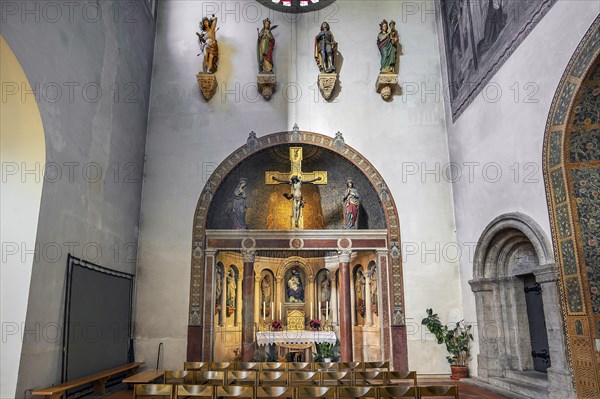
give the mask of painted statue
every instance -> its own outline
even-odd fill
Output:
[[[322,302],[322,306],[326,306],[325,305],[326,302],[330,301],[331,297],[331,280],[330,280],[328,275],[327,274],[323,274],[321,281],[321,285],[320,300]]]
[[[355,277],[355,298],[357,307],[361,307],[359,313],[364,316],[364,311],[365,299],[364,294],[365,294],[364,290],[365,278],[363,273],[361,270],[357,270]]]
[[[269,305],[266,307],[269,307],[271,302],[271,280],[269,275],[267,274],[263,279],[261,283],[262,302],[265,303],[265,302]]]
[[[342,201],[344,209],[344,220],[346,229],[356,229],[358,226],[358,220],[360,204],[360,198],[359,194],[357,190],[354,186],[353,181],[349,179],[346,184],[347,188]]]
[[[273,56],[275,45],[275,40],[272,31],[277,28],[277,25],[271,27],[271,22],[268,18],[263,21],[263,29],[258,31],[257,54],[258,64],[260,73],[272,73],[274,65]]]
[[[291,270],[291,274],[287,282],[287,293],[289,302],[295,303],[298,302],[304,302],[304,290],[302,281],[298,267]]]
[[[204,17],[201,22],[200,27],[201,31],[196,33],[200,42],[201,50],[204,54],[203,65],[203,72],[208,73],[214,73],[217,71],[219,58],[219,49],[216,37],[217,25],[218,18],[213,15],[213,18]]]
[[[315,53],[315,59],[321,73],[336,73],[336,64],[335,53],[337,49],[337,42],[335,42],[333,33],[330,31],[330,27],[327,22],[323,22],[321,26],[321,31],[315,38],[315,43],[314,47]]]
[[[303,182],[297,175],[293,175],[290,180],[284,180],[273,176],[272,179],[280,183],[287,184],[291,185],[291,194],[284,194],[285,198],[292,201],[292,208],[293,212],[292,215],[295,227],[298,228],[301,215],[301,211],[304,206],[306,201],[303,199],[301,191],[302,185],[304,183],[310,183],[321,180],[321,176],[314,179]]]
[[[233,269],[230,269],[227,278],[227,306],[231,307],[235,307],[236,293],[237,286],[235,273]]]
[[[377,291],[378,287],[377,278],[376,267],[373,267],[370,272],[369,276],[369,280],[371,295],[371,304],[373,305],[377,305]]]
[[[396,67],[398,51],[399,36],[397,31],[395,28],[395,23],[392,19],[388,26],[388,21],[384,19],[380,24],[380,32],[378,36],[377,43],[381,56],[381,66],[380,73],[396,73]]]
[[[246,194],[245,190],[247,183],[246,179],[242,178],[239,182],[237,187],[234,192],[234,195],[232,207],[232,221],[233,229],[247,229],[246,218],[247,207],[246,200]]]

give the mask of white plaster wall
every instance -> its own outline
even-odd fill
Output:
[[[40,179],[43,185],[35,243],[24,242],[15,256],[33,263],[29,287],[21,286],[29,300],[16,306],[27,308],[26,322],[10,340],[21,339],[20,362],[9,365],[18,372],[17,388],[8,397],[24,397],[33,389],[60,383],[63,351],[63,324],[67,253],[116,270],[131,273],[135,271],[145,141],[155,24],[145,2],[126,2],[85,0],[71,3],[28,1],[2,2],[2,34],[14,52],[36,94],[26,91],[21,81],[16,82],[19,90],[14,97],[37,102],[45,134],[45,164],[23,163],[18,173],[25,180]],[[2,305],[17,300],[2,289]]]
[[[542,170],[542,150],[545,126],[552,101],[561,77],[575,49],[600,11],[600,2],[593,0],[559,0],[491,80],[486,96],[480,94],[454,124],[451,120],[450,109],[446,107],[450,156],[451,160],[462,166],[463,174],[453,186],[458,239],[464,249],[460,264],[462,298],[465,318],[469,321],[476,321],[474,296],[467,282],[473,277],[472,257],[477,242],[486,226],[496,217],[506,213],[519,212],[530,216],[542,227],[548,238],[551,237]],[[496,166],[490,166],[486,174],[484,167],[492,163],[498,164],[502,173],[501,178],[496,182],[495,174]],[[469,180],[468,167],[469,162],[474,162],[472,175],[474,179]],[[515,98],[515,83],[520,87],[520,94]],[[476,358],[472,362],[471,373],[476,372]],[[497,87],[502,90],[501,96],[496,97]],[[478,354],[478,342],[472,353]],[[440,43],[440,51],[445,51]]]
[[[151,98],[140,233],[136,307],[137,311],[136,356],[151,364],[155,362],[158,343],[165,342],[164,368],[180,367],[186,352],[192,221],[197,200],[207,178],[216,165],[245,142],[249,131],[254,130],[259,135],[290,129],[296,121],[302,129],[331,135],[340,130],[349,144],[366,156],[386,179],[399,209],[403,242],[412,248],[404,263],[406,314],[409,325],[409,366],[423,373],[449,372],[444,350],[430,339],[423,344],[420,323],[427,307],[433,307],[443,319],[458,320],[462,315],[457,261],[440,259],[439,251],[423,258],[422,248],[435,250],[437,243],[455,242],[451,184],[432,177],[425,182],[419,177],[403,178],[403,172],[422,162],[447,164],[448,156],[443,105],[432,96],[423,99],[420,95],[397,96],[392,103],[385,103],[375,91],[380,60],[376,42],[380,21],[384,18],[397,20],[405,56],[401,57],[400,80],[403,87],[442,81],[433,2],[338,0],[336,5],[316,13],[301,15],[293,22],[279,14],[263,9],[257,18],[255,2],[239,1],[210,2],[196,1],[160,2]],[[313,42],[323,18],[329,21],[344,60],[340,76],[342,91],[332,103],[326,103],[316,89],[318,70],[313,59]],[[214,98],[208,103],[201,98],[195,78],[201,64],[195,31],[202,16],[213,12],[220,18],[218,35],[221,62],[217,76],[220,87]],[[255,33],[266,15],[279,27],[276,31],[276,71],[281,88],[268,104],[251,88],[244,93],[243,86],[256,80]],[[447,289],[431,291],[435,281],[447,283]],[[235,90],[236,83],[240,89],[237,99],[233,92],[225,96],[224,89]]]

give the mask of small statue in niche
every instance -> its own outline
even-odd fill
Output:
[[[337,42],[335,42],[333,33],[330,31],[330,27],[327,22],[323,22],[321,26],[321,31],[315,38],[315,59],[321,73],[336,73],[335,57],[335,53],[337,49]]]
[[[385,18],[380,24],[380,32],[378,36],[377,43],[381,56],[381,66],[380,73],[396,73],[396,67],[398,51],[399,36],[398,32],[395,28],[395,23],[392,19],[389,24]]]
[[[215,298],[217,305],[218,306],[219,306],[222,293],[223,285],[223,279],[220,270],[217,270],[216,275],[216,281],[215,285],[216,287]]]
[[[370,302],[371,308],[374,314],[378,314],[378,310],[377,305],[378,307],[377,293],[378,287],[377,274],[377,270],[375,265],[370,270],[368,277],[369,277],[369,282],[370,286],[371,296]]]
[[[201,53],[204,53],[203,66],[203,73],[214,73],[217,71],[219,58],[219,49],[216,37],[217,26],[218,18],[213,14],[212,18],[204,17],[201,22],[200,26],[201,32],[196,32],[201,46]]]
[[[360,196],[351,179],[348,179],[346,184],[347,188],[344,196],[342,201],[344,209],[344,215],[345,229],[354,229],[358,228],[358,220],[360,204]]]
[[[239,182],[237,187],[234,192],[234,197],[232,207],[232,219],[233,229],[247,229],[246,218],[247,207],[246,200],[246,194],[245,190],[247,183],[247,179],[243,178]]]
[[[362,271],[357,269],[355,277],[355,295],[356,307],[357,313],[363,317],[365,317],[365,306],[364,287],[366,280]]]
[[[304,292],[302,280],[298,268],[293,268],[290,276],[287,282],[287,293],[289,302],[293,303],[304,302]]]
[[[237,287],[235,271],[232,269],[230,269],[227,278],[227,306],[233,308],[235,308],[236,295],[236,291]]]
[[[271,280],[269,275],[267,273],[263,279],[261,283],[262,301],[264,303],[270,304],[271,300]]]
[[[257,27],[258,34],[257,53],[259,72],[262,73],[272,73],[274,66],[273,56],[275,45],[275,40],[272,31],[278,27],[278,25],[271,26],[271,20],[268,18],[263,21],[263,29],[259,31]]]
[[[323,274],[321,281],[321,288],[320,299],[324,307],[326,302],[328,302],[331,298],[331,281],[328,275],[327,274]]]

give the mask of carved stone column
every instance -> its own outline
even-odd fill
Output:
[[[330,314],[329,319],[332,326],[339,325],[338,299],[337,279],[335,271],[331,273],[331,285],[330,308]]]
[[[243,303],[247,305],[243,307],[242,316],[242,362],[252,362],[254,355],[254,342],[255,338],[254,313],[254,306],[249,304],[254,304],[255,282],[254,269],[255,251],[247,250],[242,251],[244,266],[244,273],[242,285],[242,289]]]
[[[339,295],[340,321],[340,337],[341,359],[342,362],[351,362],[353,357],[352,350],[352,332],[351,303],[350,292],[351,288],[350,279],[350,262],[351,250],[346,249],[338,252],[339,254],[339,286],[340,290]]]
[[[254,310],[254,322],[256,326],[261,322],[262,314],[262,308],[264,305],[261,299],[260,284],[260,276],[258,273],[255,277],[255,285],[254,304],[253,302]]]

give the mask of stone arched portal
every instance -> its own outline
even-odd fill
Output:
[[[561,279],[562,307],[574,381],[579,398],[600,398],[600,242],[598,228],[600,197],[600,133],[600,17],[598,17],[587,32],[569,63],[559,85],[552,104],[546,127],[544,143],[544,177],[552,231],[552,236]]]
[[[560,298],[558,282],[558,268],[554,261],[551,244],[541,228],[532,218],[519,213],[512,213],[499,216],[487,226],[477,244],[473,266],[473,279],[469,282],[475,295],[480,348],[478,356],[478,379],[484,383],[528,397],[560,399],[576,398],[572,389],[571,376],[567,366],[566,347],[560,309]]]
[[[344,142],[342,135],[338,133],[335,138],[311,132],[301,132],[296,128],[291,132],[282,132],[260,137],[251,132],[246,144],[227,157],[212,174],[201,193],[194,217],[187,358],[191,360],[208,360],[210,356],[212,319],[215,309],[205,305],[214,293],[212,270],[216,260],[216,251],[228,249],[242,253],[244,265],[253,261],[258,250],[295,250],[299,251],[317,248],[321,251],[339,254],[340,259],[350,259],[354,250],[370,250],[376,255],[381,281],[380,291],[388,293],[382,296],[381,308],[388,310],[382,313],[382,343],[385,360],[391,360],[395,369],[407,369],[407,346],[405,329],[402,267],[399,247],[400,237],[398,215],[394,201],[382,177],[368,160]],[[265,150],[289,145],[312,146],[334,156],[342,158],[351,164],[368,184],[379,204],[383,220],[381,228],[373,230],[337,230],[339,238],[335,240],[323,240],[324,230],[279,231],[257,230],[246,230],[243,234],[219,229],[211,229],[209,211],[220,188],[240,163]]]

